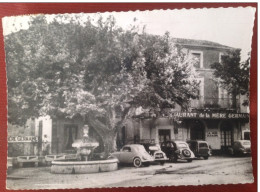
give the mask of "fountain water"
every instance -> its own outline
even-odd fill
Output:
[[[116,159],[111,159],[95,161],[91,161],[90,157],[91,157],[92,154],[94,149],[99,146],[99,143],[95,140],[91,138],[88,136],[89,128],[86,124],[83,128],[83,138],[81,139],[75,140],[75,142],[71,146],[77,149],[77,160],[56,160],[52,161],[52,165],[51,170],[52,173],[93,173],[98,172],[113,171],[118,169],[118,160]]]

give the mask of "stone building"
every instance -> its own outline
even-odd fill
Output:
[[[179,107],[175,107],[173,115],[177,121],[173,121],[173,118],[167,117],[151,117],[151,115],[144,113],[140,115],[136,118],[128,122],[127,126],[122,129],[120,136],[122,143],[135,143],[143,139],[153,139],[158,143],[167,140],[206,140],[211,146],[214,151],[224,151],[231,146],[234,140],[243,139],[245,134],[249,132],[249,114],[248,108],[242,107],[239,96],[235,99],[222,88],[213,76],[213,70],[209,67],[212,63],[221,61],[221,58],[228,50],[235,49],[233,48],[216,43],[208,41],[181,39],[174,39],[175,43],[179,45],[186,50],[188,55],[197,59],[197,61],[194,65],[197,71],[200,84],[198,95],[199,95],[199,99],[191,100],[189,110],[184,110]]]
[[[216,43],[207,41],[180,39],[174,39],[175,43],[186,49],[188,55],[197,59],[195,65],[200,83],[200,88],[198,92],[199,99],[195,100],[191,100],[189,109],[185,111],[179,106],[172,110],[175,121],[172,118],[163,116],[157,117],[147,113],[143,113],[141,108],[137,109],[137,115],[133,118],[128,120],[127,124],[118,132],[117,143],[119,149],[123,144],[133,143],[137,143],[141,140],[146,139],[153,139],[157,143],[167,140],[206,140],[211,146],[214,151],[224,151],[231,146],[234,140],[241,139],[248,139],[250,131],[249,124],[249,112],[248,108],[242,106],[239,97],[234,101],[234,98],[221,88],[213,76],[213,71],[210,67],[210,64],[221,61],[221,57],[229,50],[233,48]],[[72,119],[42,117],[33,120],[27,123],[28,130],[24,129],[26,133],[9,132],[7,136],[11,136],[8,142],[8,156],[27,155],[40,155],[42,150],[42,143],[45,138],[50,145],[50,153],[54,154],[69,153],[73,152],[72,145],[75,139],[82,138],[82,128],[84,124],[84,120],[81,116],[77,116]],[[96,151],[103,152],[103,145],[102,140],[92,127],[90,128],[89,135],[99,141],[100,145]],[[16,141],[18,135],[29,136],[33,140],[33,136],[38,137],[38,141]],[[24,149],[24,153],[18,154],[20,148]],[[10,132],[10,125],[8,129]],[[12,141],[13,137],[15,141]]]

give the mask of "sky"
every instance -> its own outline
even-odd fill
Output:
[[[171,37],[202,40],[206,40],[215,42],[232,47],[241,49],[241,57],[243,61],[247,58],[247,54],[251,49],[251,42],[253,31],[255,8],[249,7],[244,8],[240,7],[238,8],[219,8],[187,9],[143,11],[129,12],[108,12],[100,14],[106,17],[111,14],[115,16],[118,25],[126,28],[133,24],[134,18],[137,19],[136,23],[146,26],[146,32],[151,34],[162,35],[167,31],[170,32]],[[21,17],[12,17],[4,18],[3,25],[4,35],[8,34],[15,31],[28,28],[28,16],[23,16]],[[96,18],[99,14],[82,14],[83,19],[89,16]]]

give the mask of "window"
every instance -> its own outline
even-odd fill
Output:
[[[208,145],[205,143],[199,143],[199,147],[202,148],[202,147],[207,148],[208,148]]]
[[[219,63],[221,63],[223,58],[225,55],[224,53],[220,52],[219,55]]]
[[[129,147],[125,147],[121,150],[124,152],[131,152],[131,148]]]
[[[197,68],[203,68],[203,52],[201,51],[190,51],[190,55],[193,62],[194,67]]]
[[[244,134],[244,140],[250,140],[250,132],[249,131],[245,131]]]
[[[224,98],[228,98],[228,94],[227,90],[223,89],[225,88],[219,87],[219,98],[224,99]]]

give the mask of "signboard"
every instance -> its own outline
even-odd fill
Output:
[[[15,143],[22,142],[22,143],[29,142],[27,143],[32,142],[38,142],[38,136],[9,136],[8,139],[8,143]]]
[[[218,131],[210,131],[208,132],[207,133],[207,137],[218,137]]]
[[[207,112],[175,112],[177,113],[173,113],[174,118],[175,117],[182,118],[188,118],[205,119],[249,119],[249,114],[247,113],[225,113]]]

